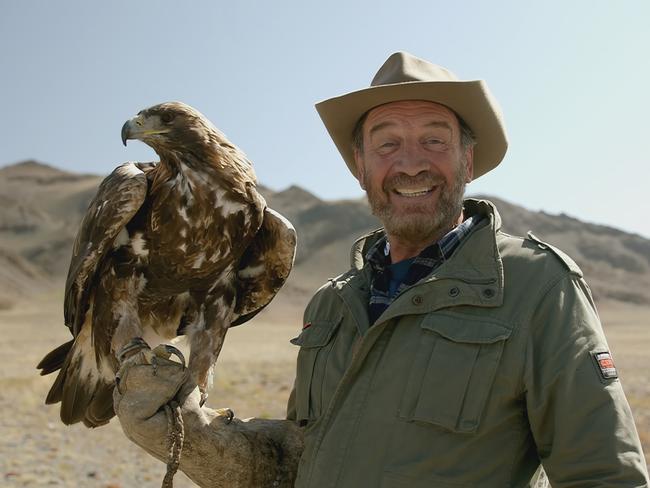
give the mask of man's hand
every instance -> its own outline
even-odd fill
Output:
[[[180,460],[180,469],[199,486],[208,487],[252,488],[261,486],[292,487],[303,446],[302,431],[294,422],[283,420],[250,419],[245,421],[238,419],[231,420],[222,412],[199,406],[201,396],[182,364],[163,358],[157,358],[155,364],[140,364],[136,361],[127,362],[119,372],[117,384],[114,393],[114,409],[127,437],[159,460],[166,462],[168,453],[167,444],[168,422],[164,407],[172,398],[180,405],[185,429],[185,441]]]

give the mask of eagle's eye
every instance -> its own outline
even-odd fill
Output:
[[[164,112],[161,116],[161,121],[166,124],[169,124],[174,118],[174,114],[170,112]]]

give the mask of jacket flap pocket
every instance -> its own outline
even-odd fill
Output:
[[[343,316],[339,316],[333,320],[316,320],[308,323],[299,336],[290,340],[292,344],[299,346],[303,348],[322,347],[329,342],[340,323]]]
[[[431,315],[427,315],[423,320],[421,324],[422,328],[434,332],[447,339],[454,342],[480,344],[488,344],[502,341],[508,338],[511,333],[511,329],[497,323],[474,317],[464,316],[460,316],[456,314],[445,314],[438,313]]]

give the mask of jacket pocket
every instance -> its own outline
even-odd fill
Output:
[[[332,348],[334,335],[343,318],[340,316],[331,320],[320,320],[312,321],[308,327],[304,329],[298,337],[291,339],[291,343],[300,347],[297,360],[297,373],[295,386],[296,420],[303,423],[314,420],[319,417],[322,409],[322,392],[321,388],[324,378],[328,355]]]
[[[410,476],[395,472],[385,471],[383,474],[380,484],[380,488],[428,488],[432,487],[441,488],[472,488],[473,485],[450,483],[438,478],[418,477]]]
[[[496,322],[452,314],[435,313],[425,317],[421,324],[421,338],[400,409],[400,417],[407,420],[436,425],[455,432],[471,433],[476,432],[494,380],[505,342],[511,333],[510,329]]]

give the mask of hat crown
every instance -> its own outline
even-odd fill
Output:
[[[380,68],[371,82],[371,86],[386,85],[408,82],[453,81],[460,81],[451,71],[405,52],[396,52],[390,56]]]

